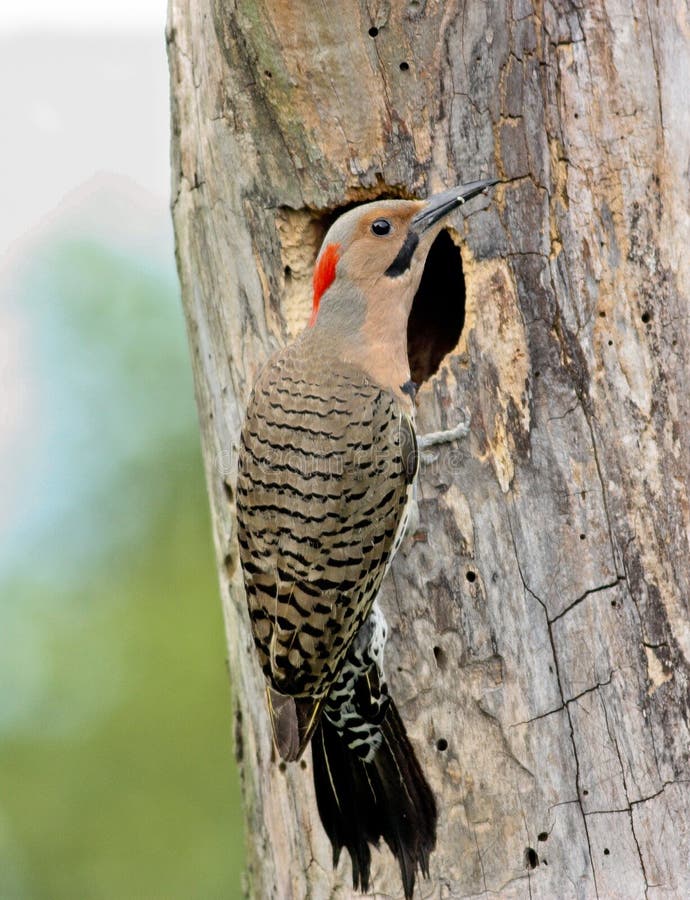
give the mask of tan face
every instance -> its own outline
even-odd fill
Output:
[[[351,210],[340,217],[328,231],[315,266],[313,282],[313,309],[310,327],[318,323],[343,333],[356,334],[373,315],[382,329],[385,314],[391,311],[391,300],[398,300],[397,308],[408,315],[422,275],[428,251],[450,213],[497,182],[493,179],[485,179],[457,186],[434,195],[426,201],[391,200],[374,202]]]
[[[393,200],[377,202],[350,210],[338,219],[327,233],[315,267],[313,313],[309,324],[333,329],[342,336],[357,334],[372,317],[381,320],[377,328],[384,328],[391,315],[402,316],[405,321],[421,278],[428,250],[441,225],[435,225],[422,231],[413,220],[428,204],[424,201]]]
[[[355,285],[366,293],[381,278],[391,279],[398,288],[423,265],[425,254],[419,245],[420,239],[416,232],[410,229],[411,220],[425,205],[423,201],[383,201],[368,207],[361,207],[351,211],[338,220],[328,234],[324,244],[335,242],[339,244],[338,276],[344,275]],[[422,239],[426,243],[426,234]]]
[[[482,179],[454,187],[433,195],[426,201],[391,200],[374,202],[351,210],[339,218],[327,234],[316,266],[314,282],[314,307],[316,312],[321,295],[332,286],[337,289],[338,283],[347,285],[367,296],[373,288],[381,289],[382,279],[388,279],[392,291],[407,292],[419,282],[428,250],[446,218],[451,212],[497,183],[496,179]]]

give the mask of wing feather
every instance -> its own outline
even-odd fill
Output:
[[[287,759],[302,752],[317,722],[320,709],[356,631],[369,612],[387,568],[408,496],[408,487],[416,471],[416,445],[412,425],[393,395],[370,383],[362,372],[339,362],[313,369],[298,358],[293,346],[277,356],[262,373],[253,392],[242,433],[237,483],[238,535],[252,631],[260,662],[270,686],[269,703],[278,749]]]

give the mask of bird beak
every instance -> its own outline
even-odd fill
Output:
[[[425,206],[411,220],[411,228],[420,235],[452,211],[474,197],[498,183],[498,179],[485,179],[474,181],[445,191],[430,197]]]

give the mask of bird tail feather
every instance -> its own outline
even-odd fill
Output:
[[[382,741],[372,760],[368,762],[348,747],[347,742],[326,716],[322,715],[312,738],[313,770],[316,798],[320,816],[333,847],[333,859],[336,866],[343,846],[347,849],[352,861],[353,887],[366,892],[369,888],[371,854],[370,845],[378,846],[380,838],[384,839],[399,863],[406,899],[412,898],[417,868],[428,878],[429,857],[435,846],[437,815],[436,803],[392,699],[381,724]]]
[[[290,762],[299,759],[306,747],[316,727],[325,698],[304,698],[281,694],[270,686],[267,686],[266,694],[275,745],[282,759]]]

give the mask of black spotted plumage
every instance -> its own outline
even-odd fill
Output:
[[[296,343],[271,361],[259,378],[250,401],[242,434],[237,486],[238,534],[252,629],[262,667],[273,690],[315,705],[329,691],[349,644],[369,612],[390,559],[396,533],[408,499],[409,425],[394,396],[371,383],[362,372],[337,360],[311,367]],[[303,748],[305,735],[300,735],[298,752]]]

